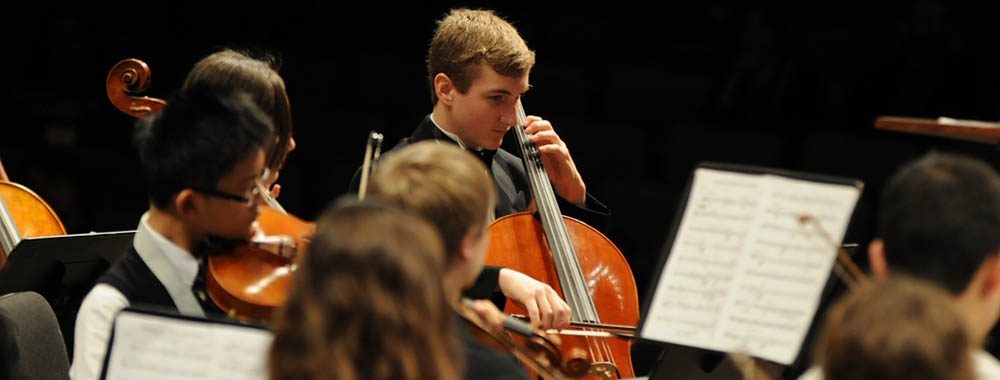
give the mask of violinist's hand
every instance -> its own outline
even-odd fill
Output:
[[[491,300],[472,300],[468,305],[481,319],[489,330],[495,334],[501,334],[505,332],[505,328],[504,324],[508,316],[496,307],[496,306]]]
[[[503,294],[527,311],[532,324],[545,330],[567,328],[570,322],[571,309],[552,287],[525,274],[508,268],[502,268],[499,273],[499,286]]]
[[[270,188],[269,193],[271,198],[273,199],[277,199],[278,195],[280,194],[281,186],[278,184],[273,184]]]
[[[548,121],[536,116],[527,116],[524,123],[525,131],[529,136],[531,140],[537,147],[550,180],[558,194],[568,201],[581,207],[585,207],[586,201],[586,187],[565,143],[554,130],[552,124]]]

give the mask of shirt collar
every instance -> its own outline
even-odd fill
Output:
[[[437,129],[443,134],[458,144],[460,147],[473,153],[483,161],[487,168],[491,167],[493,157],[496,151],[484,149],[482,147],[470,148],[464,144],[456,134],[449,132],[440,127],[440,126],[434,119],[432,113],[428,118]]]
[[[148,214],[142,216],[140,227],[145,229],[153,239],[157,247],[159,247],[164,254],[177,271],[181,281],[185,284],[189,286],[193,284],[199,269],[199,263],[196,257],[179,246],[170,241],[156,230],[148,225]]]

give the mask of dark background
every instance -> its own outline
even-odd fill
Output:
[[[345,192],[354,170],[361,164],[368,131],[378,130],[386,136],[386,149],[407,135],[431,108],[423,59],[435,22],[450,6],[490,7],[512,21],[538,55],[531,77],[532,91],[523,99],[527,112],[549,118],[569,147],[590,191],[615,211],[605,232],[627,257],[643,298],[693,166],[703,160],[767,166],[859,178],[866,186],[846,241],[865,246],[874,233],[873,219],[882,182],[899,164],[932,149],[964,152],[997,163],[995,147],[985,144],[877,130],[872,124],[879,115],[1000,121],[999,1],[919,0],[884,2],[845,1],[813,4],[716,0],[703,2],[562,4],[523,2],[452,2],[341,4],[330,2],[249,2],[183,1],[95,6],[41,2],[26,4],[26,11],[8,10],[4,30],[7,93],[0,145],[0,157],[12,181],[28,186],[50,204],[70,232],[132,230],[147,206],[128,136],[134,119],[115,109],[105,93],[107,72],[122,58],[140,58],[150,65],[153,79],[146,95],[166,99],[196,60],[222,46],[259,48],[279,55],[293,108],[298,145],[282,174],[280,202],[293,214],[311,220],[329,200]]]

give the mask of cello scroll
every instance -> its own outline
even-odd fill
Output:
[[[130,58],[121,61],[114,65],[108,75],[106,82],[107,91],[110,101],[121,111],[136,118],[143,118],[157,111],[166,104],[165,100],[144,96],[138,96],[132,95],[144,92],[147,88],[151,80],[151,71],[146,63],[138,59]]]

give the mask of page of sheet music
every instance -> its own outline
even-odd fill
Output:
[[[785,364],[793,363],[808,330],[854,208],[860,195],[860,187],[807,181],[766,174],[754,174],[699,168],[695,174],[685,210],[640,333],[643,338],[727,352],[739,352]],[[810,216],[819,223],[802,223],[801,216]]]
[[[266,357],[273,336],[269,331],[255,328],[124,311],[115,319],[113,343],[106,379],[148,379],[177,380],[204,379],[208,380],[251,379],[267,380]]]

